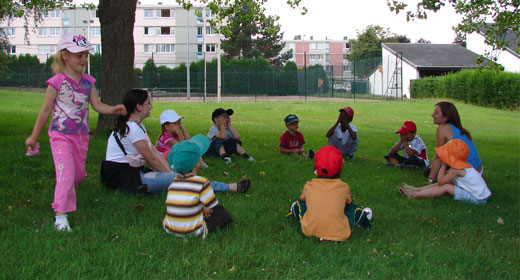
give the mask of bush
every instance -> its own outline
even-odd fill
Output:
[[[504,72],[498,72],[488,69],[475,69],[473,70],[463,70],[459,72],[446,75],[442,77],[430,77],[413,81],[411,88],[411,93],[414,98],[427,98],[431,97],[442,98],[449,98],[462,101],[473,104],[491,107],[513,109],[520,109],[520,74]]]

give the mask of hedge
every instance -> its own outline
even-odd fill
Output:
[[[520,110],[520,74],[516,73],[503,72],[499,72],[489,69],[476,69],[472,70],[465,70],[440,77],[429,77],[413,81],[411,87],[411,95],[415,98],[429,98],[433,97],[440,98],[449,98],[462,101],[473,104],[490,107],[512,109]]]

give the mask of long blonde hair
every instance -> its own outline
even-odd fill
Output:
[[[51,68],[53,72],[55,75],[63,71],[66,65],[65,62],[62,57],[63,53],[67,50],[64,49],[59,51],[54,55],[52,65],[51,63]]]

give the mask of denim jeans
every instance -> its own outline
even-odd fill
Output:
[[[147,185],[148,191],[150,193],[159,193],[164,190],[167,190],[171,183],[175,178],[179,174],[175,173],[167,173],[155,172],[155,171],[144,173],[140,170],[141,179],[142,183]],[[211,185],[214,191],[219,192],[229,192],[229,185],[222,182],[215,181],[211,181]]]

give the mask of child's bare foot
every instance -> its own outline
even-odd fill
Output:
[[[397,188],[399,192],[403,197],[407,197],[408,199],[412,199],[413,197],[413,193],[409,191],[408,192],[405,188],[401,187],[399,187]]]

